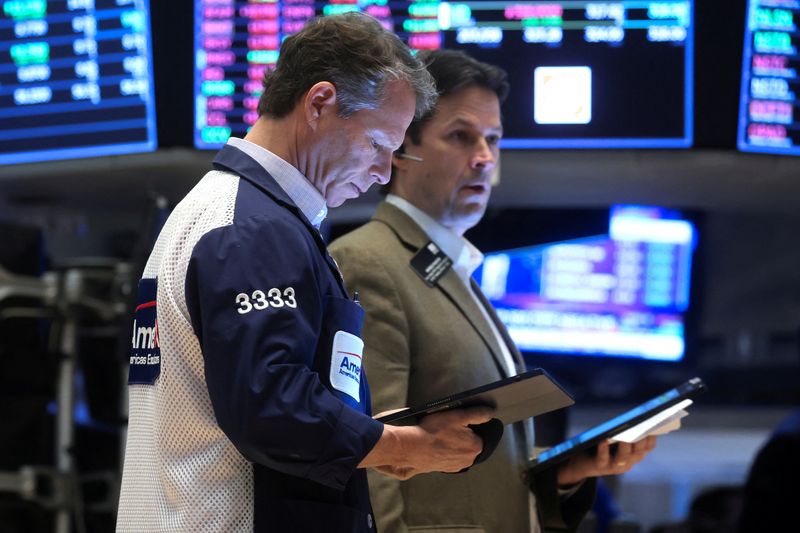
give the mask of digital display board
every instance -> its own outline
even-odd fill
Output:
[[[147,0],[3,0],[0,18],[0,164],[28,162],[148,151],[156,148],[156,130],[152,80],[149,5]]]
[[[691,223],[659,208],[622,206],[613,209],[608,234],[581,239],[487,254],[483,263],[474,276],[487,298],[491,301],[518,347],[525,351],[629,357],[666,361],[680,361],[685,354],[684,313],[688,309],[692,253],[696,240],[694,227]]]
[[[800,63],[798,56],[798,47],[800,43],[797,22],[800,17],[800,0],[750,0],[747,13],[737,145],[743,151],[800,155],[800,121],[796,116],[798,108],[797,94],[800,83],[797,70]]]
[[[358,10],[371,14],[415,50],[445,48],[462,49],[477,59],[503,67],[508,73],[512,89],[503,109],[505,137],[500,145],[505,148],[604,148],[689,147],[692,143],[693,2],[688,0],[596,2],[590,1],[504,1],[478,0],[463,2],[366,0],[337,0],[329,3],[310,0],[195,0],[195,145],[199,148],[219,148],[231,134],[241,138],[257,118],[256,109],[264,71],[274,67],[282,39],[300,29],[312,17]]]

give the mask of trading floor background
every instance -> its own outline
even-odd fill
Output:
[[[760,56],[780,57],[781,32],[794,35],[800,14],[799,2],[706,0],[694,2],[655,2],[676,9],[691,5],[693,38],[688,75],[677,98],[692,97],[685,124],[690,140],[685,147],[626,146],[615,148],[503,147],[499,177],[486,218],[467,236],[488,253],[606,236],[613,206],[655,206],[691,222],[696,232],[683,325],[685,353],[673,361],[541,349],[525,351],[528,364],[545,367],[574,394],[578,403],[557,420],[561,430],[552,438],[573,434],[697,374],[710,388],[696,403],[681,430],[660,439],[656,450],[632,472],[606,484],[617,531],[666,532],[706,510],[718,531],[730,531],[724,516],[738,511],[750,465],[770,435],[800,402],[800,156],[740,151],[741,120],[770,115],[776,122],[747,130],[750,140],[774,139],[782,127],[793,136],[797,125],[776,117],[790,105],[788,120],[795,120],[796,64],[766,58],[752,76],[775,81],[741,87],[746,39],[770,41]],[[45,19],[53,32],[65,23],[58,10],[111,11],[132,34],[152,28],[152,63],[128,62],[132,83],[124,86],[138,95],[152,94],[152,122],[131,120],[144,136],[135,153],[107,152],[102,156],[18,161],[0,159],[0,497],[0,532],[113,531],[126,418],[126,366],[133,290],[155,236],[174,205],[209,168],[216,150],[196,148],[198,94],[196,90],[195,3],[190,1],[150,2],[148,19],[115,12],[149,5],[141,0],[23,3],[6,0],[0,22],[0,61],[17,69],[0,67],[0,154],[20,154],[20,116],[40,128],[24,137],[28,147],[58,128],[31,117],[23,99],[44,97],[41,90],[20,93],[16,101],[4,87],[19,81],[22,66],[32,88],[41,86],[45,63],[58,96],[58,62],[44,63],[36,34]],[[380,198],[375,190],[331,212],[321,231],[331,240],[367,220]],[[87,43],[106,43],[121,31],[104,26],[112,15],[96,17],[96,27],[80,26]],[[761,98],[774,104],[742,105],[742,97],[781,86],[789,92]],[[638,93],[629,106],[672,106],[676,102]],[[583,2],[603,5],[612,13],[625,3],[631,18],[648,13],[628,2]],[[520,2],[551,16],[568,2]],[[764,25],[761,32],[746,34],[748,6]],[[481,2],[447,4],[454,14],[467,5],[478,14]],[[594,117],[603,113],[605,94],[592,100]],[[559,18],[566,32],[573,21],[567,6]],[[582,531],[597,531],[600,507]],[[62,43],[49,45],[47,58],[59,55]],[[604,50],[613,51],[627,45],[603,41]],[[659,68],[658,61],[645,60],[640,70]],[[89,68],[81,83],[99,79]],[[507,107],[502,111],[509,120],[518,109]],[[377,8],[394,3],[360,2]],[[633,83],[620,77],[611,86]],[[142,44],[131,38],[129,52]],[[205,6],[234,5],[221,0]],[[91,82],[84,96],[92,101]],[[48,15],[35,11],[46,4]]]

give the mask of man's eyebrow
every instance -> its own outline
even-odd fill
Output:
[[[459,126],[476,129],[479,129],[477,125],[473,121],[466,119],[462,117],[456,117],[447,124],[447,127]],[[502,135],[503,131],[502,125],[498,125],[494,126],[490,126],[489,130]]]
[[[375,143],[382,148],[388,150],[393,151],[402,144],[404,137],[400,138],[399,143],[397,143],[388,135],[384,132],[380,130],[373,130],[370,134],[370,136]]]

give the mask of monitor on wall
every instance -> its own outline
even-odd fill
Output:
[[[674,362],[682,361],[686,353],[686,313],[689,306],[692,257],[696,241],[696,232],[693,224],[675,212],[655,207],[619,206],[611,210],[608,233],[578,239],[487,253],[483,264],[474,274],[475,279],[493,305],[517,346],[524,352],[627,358]]]
[[[0,164],[18,163],[152,151],[156,148],[156,129],[152,79],[152,55],[148,0],[5,0],[0,18]]]
[[[741,151],[796,155],[800,155],[800,123],[796,117],[798,106],[797,96],[800,80],[797,70],[800,63],[798,56],[798,44],[800,40],[797,23],[800,18],[800,2],[785,0],[749,0],[746,21],[737,145]]]
[[[464,2],[357,0],[341,0],[329,3],[306,0],[251,2],[243,0],[195,0],[195,147],[219,148],[230,135],[242,137],[257,118],[256,108],[264,72],[275,66],[281,41],[316,16],[356,10],[366,12],[397,33],[414,50],[445,48],[461,49],[479,59],[502,67],[508,72],[512,89],[503,109],[505,134],[503,148],[680,148],[692,145],[693,1],[686,0],[593,2],[555,1],[470,1]]]

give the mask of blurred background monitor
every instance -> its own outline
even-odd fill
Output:
[[[800,2],[784,0],[749,0],[746,18],[738,136],[738,146],[741,151],[800,155],[800,127],[796,117],[798,79],[798,44],[800,40],[797,23],[800,18]]]
[[[676,213],[655,207],[618,206],[612,209],[607,233],[578,239],[488,253],[482,266],[475,272],[474,277],[508,329],[513,340],[523,352],[528,352],[623,358],[676,362],[681,361],[686,354],[685,315],[689,305],[692,256],[696,241],[696,232],[693,224]]]
[[[251,2],[240,0],[195,0],[195,109],[194,142],[197,148],[219,148],[231,134],[241,138],[258,117],[256,109],[264,72],[274,67],[282,39],[302,28],[306,21],[316,16],[359,10],[374,16],[416,50],[443,48],[463,49],[476,58],[503,67],[509,74],[512,90],[504,106],[505,148],[622,148],[689,147],[692,143],[693,2],[686,0],[597,2],[547,1],[472,1],[462,2],[362,0],[339,0],[329,3],[306,0]]]
[[[156,129],[151,66],[152,59],[148,0],[3,0],[0,16],[0,164],[29,162],[149,151],[156,149]]]

